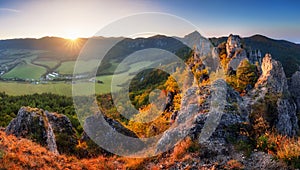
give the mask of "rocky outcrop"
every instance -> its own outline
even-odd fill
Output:
[[[278,115],[276,123],[276,130],[282,134],[290,136],[294,136],[297,135],[298,125],[298,119],[296,115],[296,106],[294,102],[290,99],[285,99],[279,98],[277,102],[277,107]]]
[[[248,121],[248,113],[243,104],[242,99],[237,92],[232,89],[225,81],[220,79],[216,81],[210,86],[201,87],[201,90],[197,87],[193,87],[187,90],[183,98],[180,111],[175,122],[175,126],[164,133],[157,146],[157,151],[170,147],[175,144],[176,140],[188,135],[198,139],[200,143],[215,143],[214,148],[217,153],[221,145],[227,144],[227,138],[244,138],[235,132],[237,131],[230,129],[233,127],[237,127],[242,126],[243,123]],[[196,94],[198,90],[200,93]]]
[[[129,154],[133,152],[134,153],[140,150],[146,146],[142,145],[144,144],[138,137],[135,133],[123,126],[122,124],[115,120],[107,117],[99,113],[88,117],[85,119],[84,128],[86,137],[84,137],[88,140],[91,139],[97,144],[108,152],[113,153],[120,155],[125,155]],[[126,141],[128,142],[123,142]]]
[[[228,68],[232,68],[233,70],[237,70],[237,68],[241,62],[242,61],[245,59],[249,59],[247,57],[246,51],[243,49],[238,49],[240,50],[236,50],[232,57],[232,58],[229,63],[228,66]]]
[[[241,42],[241,38],[237,35],[233,35],[231,34],[228,38],[226,44],[226,48],[227,58],[229,58],[231,59],[228,64],[228,69],[236,71],[237,69],[237,68],[241,62],[242,61],[245,59],[247,59],[247,54],[246,50],[243,49]]]
[[[280,133],[284,135],[293,136],[297,134],[298,128],[298,119],[296,113],[296,105],[292,99],[290,93],[288,89],[288,85],[286,76],[281,63],[273,59],[270,54],[266,54],[263,59],[261,68],[262,74],[255,85],[255,89],[248,95],[252,98],[247,100],[251,102],[247,104],[250,109],[254,105],[260,100],[264,100],[270,96],[272,96],[272,100],[276,102],[276,107],[274,109],[276,113],[273,113],[273,117],[276,115],[275,122],[270,122],[276,129]]]
[[[43,146],[45,146],[51,151],[55,153],[66,153],[66,148],[64,147],[71,148],[75,145],[76,147],[77,142],[74,130],[69,119],[64,115],[53,113],[48,112],[41,109],[26,107],[22,107],[19,111],[17,117],[10,122],[6,129],[6,134],[12,134],[18,137],[22,137],[31,139],[37,142]]]
[[[256,64],[256,61],[260,66],[262,62],[262,55],[260,50],[251,50],[249,54],[249,57],[248,57],[251,64]]]
[[[271,54],[266,54],[264,58],[263,59],[261,67],[262,73],[262,74],[259,78],[255,86],[255,87],[259,88],[263,87],[267,87],[270,93],[275,93],[277,94],[282,93],[286,93],[288,92],[288,88],[287,79],[285,75],[285,73],[281,64],[281,63],[273,59],[272,60]]]
[[[238,50],[242,49],[241,43],[241,39],[240,36],[236,35],[234,35],[230,34],[227,40],[226,46],[226,50],[227,56],[228,58],[232,58],[237,51]]]
[[[297,113],[299,113],[300,111],[300,71],[295,72],[293,75],[292,75],[289,87],[289,89],[293,98],[294,98],[294,100],[297,106]]]
[[[212,46],[209,40],[202,36],[201,35],[199,32],[195,31],[187,35],[182,38],[176,38],[178,39],[186,44],[191,49],[196,48],[199,53],[199,55],[200,57],[205,56],[211,53]]]

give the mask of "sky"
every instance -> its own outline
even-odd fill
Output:
[[[0,39],[23,38],[38,38],[46,36],[55,36],[67,38],[86,37],[91,37],[100,29],[117,20],[124,17],[147,12],[160,12],[170,14],[184,19],[195,25],[203,36],[210,37],[216,37],[227,36],[231,33],[240,35],[246,37],[256,34],[261,34],[276,39],[282,39],[298,43],[300,40],[300,1],[296,1],[274,0],[270,1],[254,0],[250,1],[234,0],[108,0],[28,0],[0,0]],[[167,23],[158,23],[162,25]]]

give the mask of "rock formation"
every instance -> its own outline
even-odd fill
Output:
[[[101,147],[107,150],[108,152],[121,154],[121,155],[125,154],[139,150],[144,147],[142,141],[138,139],[138,136],[133,132],[126,128],[120,123],[117,121],[107,117],[101,114],[97,114],[90,116],[85,119],[84,128],[86,135],[89,137],[85,139],[91,139],[97,144]],[[126,142],[128,143],[123,143],[124,140],[128,141]]]
[[[275,125],[274,126],[278,132],[284,135],[293,136],[297,134],[298,128],[298,119],[296,113],[296,105],[292,99],[288,88],[287,78],[286,77],[281,63],[273,59],[270,54],[266,54],[263,59],[261,68],[262,74],[255,85],[255,89],[249,94],[251,97],[250,101],[252,102],[249,107],[254,104],[260,99],[264,100],[265,97],[272,96],[272,101],[277,101],[274,115],[276,115],[275,121],[270,123]]]
[[[201,35],[199,32],[195,31],[187,35],[182,38],[176,38],[178,39],[186,44],[191,49],[195,48],[197,49],[199,53],[198,53],[200,57],[205,56],[206,56],[211,53],[211,50],[212,46],[209,40],[202,36]]]
[[[201,152],[200,157],[206,161],[211,163],[220,159],[235,159],[235,155],[239,152],[235,152],[230,141],[242,141],[246,142],[250,139],[241,131],[253,128],[252,119],[250,115],[256,114],[255,106],[261,102],[274,108],[268,112],[275,111],[268,117],[264,117],[271,127],[281,134],[289,136],[296,136],[298,129],[298,119],[296,115],[296,106],[292,99],[288,88],[287,79],[283,70],[281,63],[273,59],[270,54],[267,53],[260,64],[260,51],[257,51],[248,57],[240,42],[240,37],[231,35],[228,39],[226,46],[227,57],[230,57],[229,65],[232,69],[237,67],[244,60],[251,60],[250,63],[258,62],[258,67],[261,63],[261,68],[262,73],[256,83],[254,89],[249,89],[249,93],[243,97],[222,79],[215,80],[209,85],[197,87],[195,86],[191,87],[184,92],[180,110],[172,127],[165,131],[157,145],[157,151],[163,150],[174,145],[177,140],[185,136],[189,136],[193,139],[197,139],[201,145]],[[300,93],[298,89],[300,82],[300,73],[296,73],[292,82],[291,89]],[[254,160],[255,155],[258,154],[263,158],[262,162],[267,162],[271,165],[278,166],[278,164],[267,161],[268,154],[262,153],[253,153],[251,156]],[[270,98],[275,103],[266,103],[266,98]],[[293,98],[297,98],[295,94]],[[251,159],[249,163],[253,163]],[[270,121],[269,117],[273,118]]]
[[[289,87],[289,89],[291,93],[291,95],[292,95],[297,106],[297,113],[300,113],[300,71],[295,72],[293,75],[292,75]]]
[[[228,58],[232,58],[237,50],[241,49],[241,39],[238,35],[234,35],[230,34],[227,40],[226,47],[227,56]]]
[[[247,54],[245,50],[243,48],[241,44],[241,38],[237,35],[233,35],[231,34],[228,38],[227,40],[226,47],[227,58],[231,58],[231,59],[228,65],[228,69],[236,70],[238,66],[241,62],[242,60],[247,59]]]
[[[177,125],[165,132],[157,146],[157,150],[162,150],[166,147],[169,147],[174,144],[175,140],[174,139],[189,135],[194,138],[198,137],[200,143],[213,142],[220,144],[227,144],[226,138],[231,137],[235,137],[239,136],[229,127],[237,126],[237,127],[248,121],[248,114],[242,102],[242,99],[237,92],[227,85],[225,81],[220,79],[216,81],[210,86],[201,87],[200,94],[197,94],[198,88],[196,87],[192,87],[187,90],[182,100],[181,109],[178,114],[175,124]],[[218,150],[217,145],[215,149]],[[205,101],[200,103],[199,101]]]
[[[64,153],[66,149],[64,147],[70,148],[75,145],[76,147],[77,142],[75,132],[69,119],[65,116],[60,114],[47,112],[41,109],[26,107],[22,107],[19,111],[17,117],[11,121],[6,130],[6,134],[12,134],[18,137],[23,137],[31,139],[46,147],[51,151],[55,153],[59,152]],[[60,144],[67,142],[67,146],[63,146]],[[62,138],[59,140],[56,138]]]
[[[251,50],[248,58],[249,58],[250,63],[252,64],[256,64],[256,61],[260,66],[262,62],[262,55],[260,50]]]
[[[288,91],[288,88],[287,79],[284,72],[283,68],[280,62],[277,61],[272,59],[271,54],[266,54],[264,58],[263,59],[261,68],[262,70],[262,74],[258,80],[255,86],[259,88],[260,87],[269,87],[267,88],[271,91],[268,92],[278,93],[276,94],[283,93],[284,93]]]

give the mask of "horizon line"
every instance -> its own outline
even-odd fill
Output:
[[[99,38],[129,38],[133,39],[142,38],[147,38],[156,36],[160,35],[163,36],[172,37],[176,37],[183,38],[183,37],[192,33],[196,31],[194,31],[190,33],[183,36],[168,35],[158,34],[154,34],[151,36],[142,36],[134,37],[116,36],[99,36],[81,37],[80,36],[77,38],[75,39],[82,39]],[[33,39],[40,40],[38,39],[49,38],[61,38],[67,40],[72,40],[69,38],[60,36],[50,35],[45,35],[47,36],[35,37],[24,37],[6,38],[0,38],[0,41],[11,40],[18,40]],[[255,36],[263,36],[271,39],[280,41],[281,40],[286,41],[300,45],[300,41],[291,41],[291,40],[275,38],[271,37],[261,34],[256,33],[251,35],[252,36],[240,36],[242,35],[232,33],[232,34],[237,35],[238,35],[242,38],[249,38]],[[203,37],[208,39],[213,38],[225,38],[229,36],[230,34],[228,35],[217,36],[205,37],[203,35]],[[197,32],[199,33],[198,30]],[[202,36],[201,33],[200,35]]]

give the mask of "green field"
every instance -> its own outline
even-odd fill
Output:
[[[96,60],[90,60],[88,61],[77,61],[78,62],[77,64],[81,67],[77,67],[76,73],[78,74],[83,73],[90,72],[97,67],[98,61]],[[61,66],[57,68],[56,72],[57,71],[61,74],[73,74],[76,61],[66,61],[67,62],[62,62]]]
[[[15,95],[13,96],[19,95],[32,94],[37,93],[41,94],[42,93],[51,93],[55,94],[68,96],[72,96],[72,84],[61,83],[43,84],[38,84],[38,85],[26,83],[8,82],[0,82],[0,92],[4,92],[9,95]],[[73,85],[81,89],[79,95],[92,95],[90,94],[88,89],[86,89],[87,85],[91,84],[91,82],[84,82]],[[110,87],[109,87],[105,84],[96,84],[96,92],[97,94],[110,92],[109,91]]]
[[[32,64],[24,63],[20,63],[20,64],[11,70],[7,73],[2,76],[2,78],[11,78],[28,79],[33,79],[38,80],[41,76],[42,74],[46,73],[46,69],[43,67],[37,66]]]
[[[60,62],[58,61],[53,60],[53,61],[48,60],[50,61],[44,60],[37,60],[33,63],[36,63],[42,65],[48,66],[49,68],[53,68]]]
[[[35,84],[15,82],[5,82],[1,81],[0,84],[0,91],[5,92],[10,95],[19,95],[39,93],[52,93],[61,95],[72,96],[72,86],[71,82],[66,83],[64,82],[49,82],[49,84]],[[125,84],[128,79],[135,76],[128,74],[136,72],[142,69],[142,68],[151,64],[148,60],[143,62],[136,63],[130,65],[130,69],[120,74],[100,76],[96,77],[96,80],[101,80],[104,84],[96,83],[95,85],[96,93],[99,94],[107,93],[111,91],[111,81],[113,76],[118,80],[116,86],[114,88],[118,90],[121,87],[117,85]],[[5,74],[5,77],[12,77],[16,75],[23,78],[34,77],[38,77],[46,71],[45,68],[29,64],[24,63],[24,66],[19,66],[9,72],[9,73]],[[80,89],[79,95],[91,95],[87,87],[93,83],[86,80],[81,80],[77,84],[73,84]],[[71,65],[72,62],[64,62]]]

